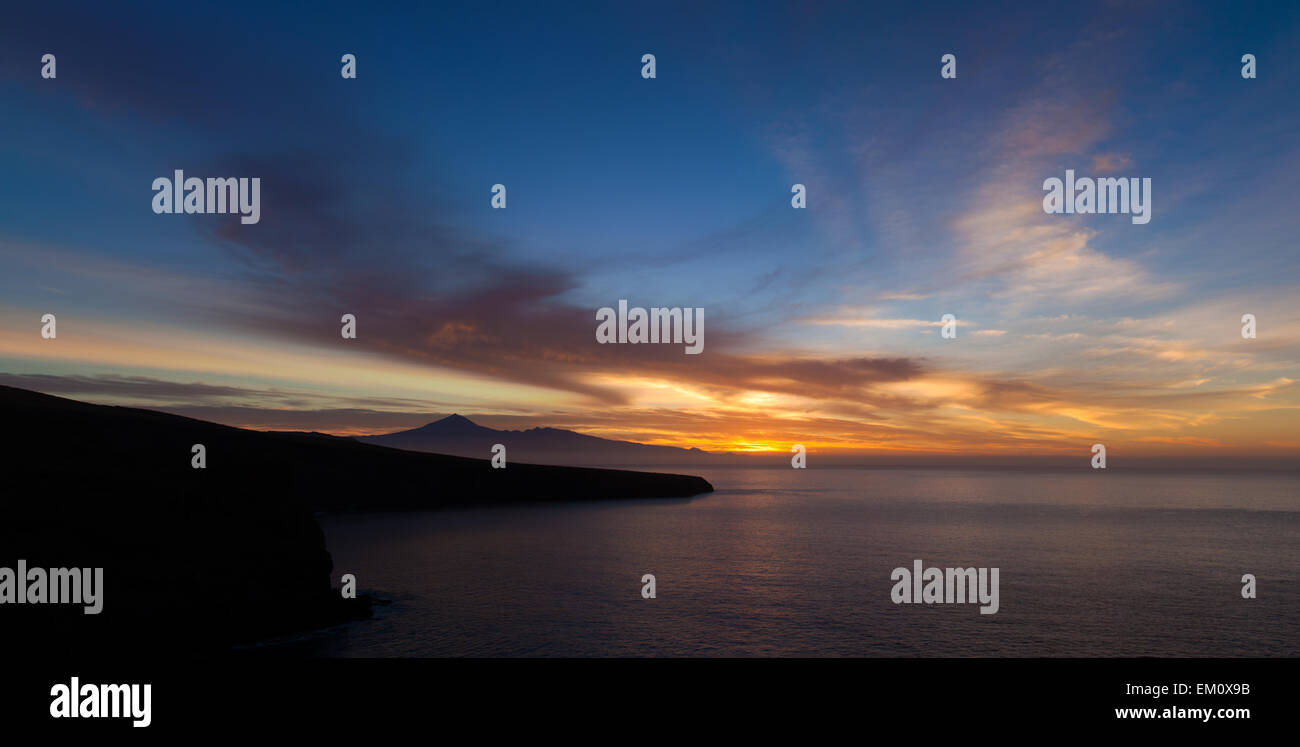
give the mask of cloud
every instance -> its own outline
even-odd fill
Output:
[[[59,395],[124,396],[141,400],[203,399],[217,397],[245,397],[258,392],[241,387],[211,385],[200,382],[183,383],[142,376],[106,375],[65,375],[0,373],[0,385]]]
[[[828,326],[859,327],[883,329],[904,329],[916,327],[923,327],[942,326],[945,322],[933,320],[909,319],[853,318],[842,316],[821,317],[804,318],[797,321],[806,324]],[[970,323],[959,321],[960,325],[964,326]]]
[[[1133,164],[1132,159],[1128,155],[1116,153],[1102,153],[1093,156],[1091,169],[1094,174],[1101,175],[1111,174],[1129,169]]]

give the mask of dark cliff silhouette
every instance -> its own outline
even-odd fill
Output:
[[[255,432],[148,410],[96,405],[0,386],[0,413],[8,441],[3,451],[4,517],[0,521],[0,567],[14,568],[20,558],[31,568],[104,567],[103,612],[84,616],[81,605],[1,604],[0,619],[21,654],[114,650],[137,653],[183,650],[213,650],[278,634],[319,627],[368,615],[368,600],[342,600],[315,511],[421,509],[530,501],[689,496],[713,490],[704,479],[688,476],[514,464],[492,470],[488,461],[402,451],[320,434]],[[191,467],[193,444],[206,446],[206,469]]]
[[[402,449],[479,458],[485,458],[494,444],[503,444],[512,460],[541,464],[625,465],[706,464],[713,455],[700,449],[653,445],[606,439],[557,428],[533,428],[525,430],[496,430],[479,425],[462,416],[454,414],[417,428],[393,433],[356,437],[358,441]]]

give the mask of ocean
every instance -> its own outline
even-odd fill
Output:
[[[567,656],[1006,657],[1295,657],[1300,648],[1300,475],[1283,473],[1158,473],[888,469],[718,469],[688,470],[708,478],[717,492],[692,498],[533,505],[437,512],[330,515],[321,520],[335,564],[334,583],[345,573],[355,574],[359,590],[391,601],[376,608],[375,618],[273,644],[284,653],[330,657],[563,657]],[[982,615],[977,604],[894,604],[890,571],[921,559],[925,566],[999,568],[999,609]],[[1242,598],[1244,574],[1256,576],[1256,599]],[[644,574],[655,575],[655,599],[642,598]]]

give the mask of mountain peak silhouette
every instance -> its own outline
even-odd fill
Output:
[[[535,427],[524,430],[499,430],[480,425],[459,414],[452,414],[417,428],[391,433],[356,437],[358,441],[401,449],[478,458],[491,455],[496,444],[506,445],[515,463],[567,465],[596,465],[671,464],[705,455],[700,450],[605,439],[569,430],[549,427]]]
[[[481,426],[469,419],[458,414],[452,414],[428,423],[409,432],[413,433],[434,434],[446,436],[481,434],[492,430]]]

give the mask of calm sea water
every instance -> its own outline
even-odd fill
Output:
[[[353,572],[362,590],[393,601],[376,618],[277,644],[292,653],[330,656],[1298,656],[1300,644],[1300,475],[1240,474],[832,469],[714,469],[700,471],[718,492],[688,500],[645,500],[420,513],[331,516],[322,521],[338,575]],[[976,605],[894,605],[889,572],[918,558],[925,566],[1000,567],[1000,612],[981,616]],[[1242,599],[1240,578],[1247,572],[1258,578],[1258,599]],[[657,576],[657,599],[642,599],[640,578],[647,572]]]

